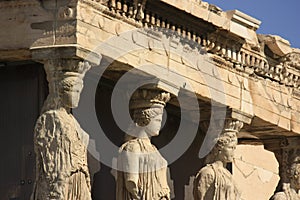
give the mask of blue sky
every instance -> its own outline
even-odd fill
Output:
[[[282,37],[290,42],[292,47],[300,48],[300,0],[285,0],[287,1],[279,0],[217,0],[202,0],[212,4],[213,4],[219,7],[224,11],[237,9],[261,21],[262,22],[259,29],[258,28],[257,33],[267,34],[278,35]]]

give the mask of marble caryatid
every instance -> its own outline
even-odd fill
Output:
[[[237,133],[242,127],[243,123],[238,121],[232,121],[224,125],[225,129],[221,134],[216,140],[216,144],[208,156],[209,160],[208,164],[199,171],[194,181],[194,185],[193,192],[195,200],[240,200],[240,193],[237,188],[233,180],[232,174],[227,170],[226,165],[233,161],[234,154],[237,144]]]
[[[142,89],[134,93],[131,99],[130,105],[133,121],[129,128],[125,138],[125,142],[120,148],[118,160],[117,189],[117,200],[170,200],[170,190],[167,181],[167,162],[161,155],[156,147],[151,142],[151,137],[159,135],[159,132],[162,125],[162,119],[164,107],[170,97],[169,93],[154,90]]]
[[[284,183],[283,186],[282,190],[284,191],[278,192],[270,199],[273,200],[300,200],[300,160],[300,156],[298,156],[294,158],[288,171],[290,176],[290,183]]]
[[[83,87],[83,76],[90,67],[88,63],[72,60],[54,60],[45,64],[45,68],[49,85],[49,94],[44,104],[42,112],[36,123],[34,133],[34,145],[36,157],[36,178],[33,192],[31,198],[33,200],[91,200],[90,185],[90,177],[87,162],[87,148],[89,137],[81,128],[77,121],[71,113],[71,109],[77,107],[81,91]]]

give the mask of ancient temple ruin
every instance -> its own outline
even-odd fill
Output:
[[[0,199],[40,199],[32,192],[40,184],[39,173],[46,172],[44,180],[53,198],[59,190],[62,196],[84,188],[90,192],[93,200],[116,199],[118,180],[120,147],[127,142],[128,152],[154,152],[158,162],[150,154],[144,159],[143,170],[155,169],[154,172],[164,168],[163,180],[157,178],[153,191],[163,182],[169,185],[159,192],[159,199],[193,200],[194,180],[200,169],[210,162],[209,154],[217,142],[217,138],[225,132],[234,132],[238,139],[235,154],[231,162],[225,167],[241,192],[239,198],[248,200],[269,199],[291,181],[291,167],[300,152],[300,50],[290,46],[290,42],[273,33],[263,35],[256,32],[260,25],[260,21],[238,10],[225,11],[216,6],[200,0],[58,0],[12,0],[0,1],[1,31],[0,54],[1,106],[2,110],[0,129],[4,136],[1,140]],[[159,124],[151,128],[163,128],[150,141],[144,142],[145,137],[136,143],[129,143],[138,136],[127,133],[133,123],[147,125],[156,117],[143,110],[154,109],[160,104]],[[47,118],[47,115],[56,116],[59,102],[66,93],[70,94],[69,103],[75,101],[72,95],[81,93],[78,108],[70,106],[59,117]],[[146,199],[145,185],[131,189],[137,198]],[[65,79],[76,75],[83,83],[83,88],[78,87]],[[62,188],[64,180],[80,185],[73,190]],[[57,139],[57,135],[71,132],[72,136]],[[66,159],[53,159],[59,152],[61,157],[70,153]],[[81,129],[89,135],[89,140],[82,138]],[[135,151],[136,145],[145,145],[139,151]],[[126,155],[126,162],[131,163],[131,155]],[[56,151],[63,143],[65,150]],[[238,128],[231,124],[241,124]],[[64,167],[68,161],[69,168]],[[155,199],[151,193],[149,198]]]

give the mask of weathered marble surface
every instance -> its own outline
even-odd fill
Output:
[[[142,90],[137,92],[134,96],[140,98],[136,101],[132,101],[131,109],[133,107],[133,119],[135,123],[130,126],[127,135],[125,139],[125,143],[121,146],[118,161],[117,190],[117,200],[132,200],[136,199],[145,200],[166,200],[170,199],[170,191],[167,180],[167,162],[161,155],[155,146],[151,142],[151,136],[157,136],[161,127],[164,104],[169,100],[169,93],[158,93],[155,91]],[[146,98],[141,98],[142,94],[146,94]]]
[[[90,177],[87,162],[87,147],[89,138],[87,133],[83,131],[78,123],[71,113],[71,109],[78,106],[79,99],[83,84],[82,79],[85,73],[89,68],[89,64],[75,61],[56,61],[45,64],[49,86],[49,95],[44,105],[41,116],[37,120],[34,132],[34,145],[36,156],[36,178],[33,192],[31,198],[33,200],[48,200],[52,199],[63,200],[73,200],[77,199],[83,200],[87,200],[91,199],[90,187]],[[62,70],[63,65],[70,65],[69,69]]]
[[[288,173],[290,176],[290,183],[284,183],[283,186],[283,191],[279,192],[278,192],[273,196],[271,200],[300,200],[300,193],[299,195],[300,187],[300,158],[298,155],[293,161],[290,166],[289,173]]]
[[[194,199],[197,200],[240,200],[240,192],[237,187],[233,180],[232,174],[226,169],[227,163],[233,162],[234,153],[237,143],[237,138],[236,134],[242,126],[241,122],[235,121],[237,122],[230,122],[229,127],[225,127],[224,132],[217,138],[217,142],[212,151],[208,156],[208,164],[200,170],[196,177],[194,181]]]

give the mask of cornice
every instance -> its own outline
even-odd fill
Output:
[[[161,17],[159,13],[155,13],[155,10],[149,11],[146,7],[143,11],[143,18],[137,19],[132,8],[118,0],[108,0],[107,5],[95,0],[80,0],[83,2],[92,6],[103,13],[116,19],[121,20],[138,28],[146,27],[147,28],[157,28],[168,29],[172,33],[183,38],[186,42],[197,43],[201,49],[211,54],[212,60],[219,66],[230,68],[248,74],[254,73],[256,76],[274,81],[287,86],[299,88],[300,64],[297,64],[298,68],[292,59],[296,57],[289,54],[282,58],[277,59],[266,56],[264,52],[263,46],[253,46],[252,44],[248,44],[247,41],[230,34],[227,30],[220,31],[218,28],[216,32],[211,33],[194,31],[192,27],[187,28],[183,25],[174,23],[172,18],[165,19]],[[201,9],[205,9],[221,17],[226,17],[223,15],[229,15],[236,24],[238,20],[247,27],[256,30],[261,22],[239,11],[232,11],[224,12],[216,7],[209,6],[209,4],[195,0],[191,2],[196,5]],[[178,7],[181,1],[171,1]],[[167,3],[172,0],[165,0],[164,3]],[[194,11],[190,10],[191,16]],[[204,23],[199,21],[198,23]]]

